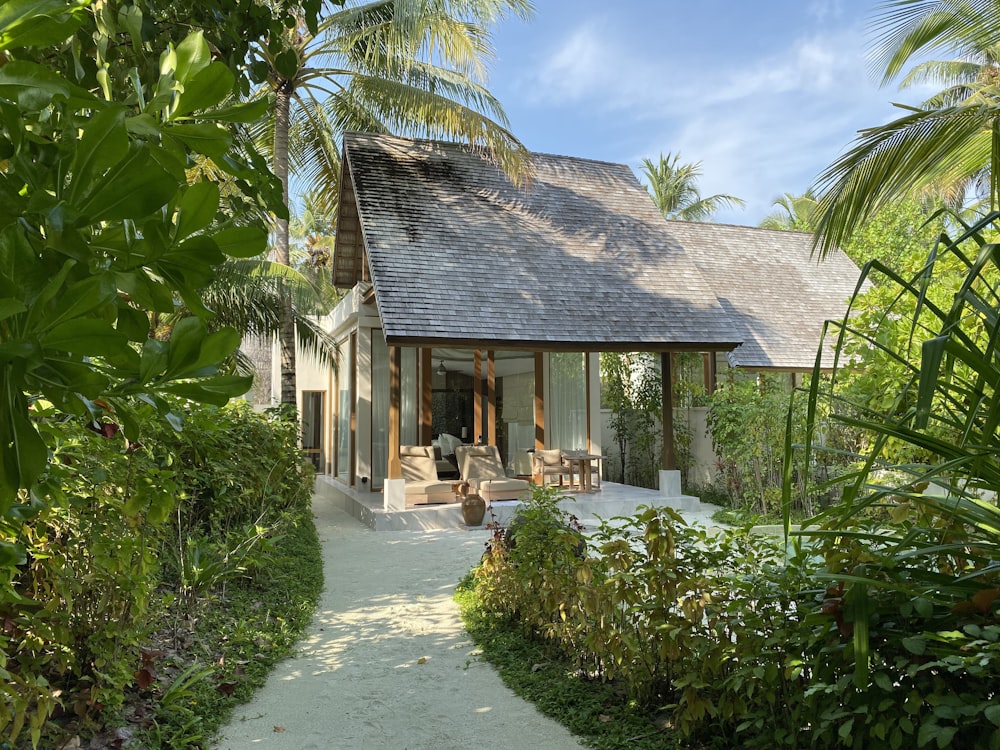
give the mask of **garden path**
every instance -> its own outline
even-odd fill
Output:
[[[460,750],[485,745],[569,750],[580,746],[572,734],[505,687],[491,666],[477,658],[475,646],[464,630],[452,597],[458,579],[480,559],[488,533],[484,530],[386,531],[374,532],[328,502],[315,501],[314,512],[323,552],[326,585],[313,621],[295,657],[280,663],[252,702],[238,707],[216,746],[220,750],[249,750],[260,746],[275,750]]]

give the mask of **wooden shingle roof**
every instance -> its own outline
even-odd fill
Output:
[[[821,262],[812,252],[813,236],[805,233],[727,225],[669,221],[668,233],[689,251],[699,269],[708,280],[744,343],[727,355],[731,365],[754,369],[807,370],[813,366],[824,320],[842,319],[860,276],[858,267],[840,250],[831,251]],[[824,366],[832,364],[825,353]]]
[[[715,292],[677,236],[673,234],[628,166],[560,156],[533,154],[534,176],[526,189],[513,186],[501,171],[473,150],[457,144],[353,133],[345,135],[340,220],[334,257],[335,282],[349,288],[369,274],[387,342],[403,345],[598,351],[730,350],[743,340]]]

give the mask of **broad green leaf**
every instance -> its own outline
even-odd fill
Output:
[[[918,636],[903,638],[901,642],[904,648],[911,653],[918,656],[922,656],[926,652],[927,644],[925,638]]]
[[[0,452],[3,456],[7,484],[14,487],[30,487],[45,468],[48,457],[47,447],[28,417],[21,398],[8,399],[7,413],[0,417]]]
[[[184,84],[176,107],[170,116],[175,117],[186,115],[197,110],[205,110],[215,106],[224,100],[232,91],[235,84],[235,77],[227,65],[217,61],[202,70]]]
[[[133,49],[139,51],[142,45],[142,36],[143,14],[141,9],[136,5],[128,5],[119,12],[119,19],[131,38]]]
[[[120,289],[126,293],[142,308],[156,312],[169,313],[175,309],[174,299],[171,290],[162,281],[151,279],[144,269],[138,269],[125,273],[116,273],[115,278]]]
[[[39,47],[56,45],[68,39],[82,24],[86,18],[84,7],[68,5],[64,0],[6,0],[0,7],[0,50],[31,46]]]
[[[984,715],[986,719],[996,726],[1000,728],[1000,705],[990,705],[984,709]]]
[[[5,541],[0,541],[0,568],[4,568],[23,565],[27,562],[26,550],[23,545],[10,543]]]
[[[209,368],[214,369],[237,350],[242,339],[241,334],[232,328],[225,328],[207,336],[201,344],[197,358],[186,366],[176,377],[201,377],[209,373],[204,371]]]
[[[181,293],[185,292],[184,286],[194,291],[207,285],[215,276],[214,266],[223,263],[226,257],[220,251],[213,238],[207,235],[195,235],[172,247],[162,256],[155,267],[174,284]]]
[[[27,308],[21,300],[9,297],[0,299],[0,321],[4,320],[20,313],[27,311]]]
[[[206,181],[193,184],[185,189],[177,207],[177,221],[176,238],[180,240],[186,238],[210,225],[214,219],[218,210],[220,193],[216,183]]]
[[[201,403],[206,403],[221,406],[226,404],[231,399],[245,394],[252,386],[253,381],[252,377],[235,376],[222,376],[209,380],[186,382],[172,382],[163,385],[162,390],[177,396]]]
[[[204,323],[199,319],[192,316],[183,319],[174,325],[169,342],[169,346],[166,373],[171,378],[179,376],[190,368],[198,358],[201,347],[206,338],[207,333]]]
[[[87,356],[111,356],[121,354],[128,349],[128,342],[125,336],[120,333],[107,321],[97,319],[86,318],[69,320],[54,327],[41,339],[45,347],[74,353]]]
[[[184,84],[188,83],[192,78],[206,68],[211,63],[211,52],[203,36],[203,32],[199,30],[190,34],[176,47],[176,67],[174,75],[175,79]]]
[[[129,153],[128,135],[125,126],[125,107],[115,106],[101,109],[89,119],[85,127],[71,168],[72,182],[66,198],[74,204],[81,195],[92,189],[95,181],[100,180],[103,173],[122,160]]]
[[[174,495],[165,491],[161,491],[153,494],[147,507],[146,516],[147,521],[155,525],[159,525],[168,519],[175,506],[176,499]]]
[[[271,102],[265,97],[252,102],[220,108],[212,111],[198,113],[198,120],[207,120],[244,123],[257,121],[266,115],[270,111]]]
[[[166,369],[168,360],[168,344],[152,339],[148,339],[143,346],[140,364],[140,383],[148,383],[155,377],[159,375]]]
[[[213,238],[221,251],[230,257],[241,258],[250,258],[262,254],[267,248],[267,235],[263,230],[252,227],[229,227],[213,234]]]
[[[175,193],[178,187],[178,181],[155,163],[146,147],[134,147],[127,157],[113,167],[107,174],[83,200],[79,206],[82,222],[89,224],[104,221],[145,217],[165,205]]]
[[[299,69],[299,57],[296,51],[292,49],[286,49],[279,53],[275,58],[275,68],[279,75],[286,79],[292,79],[296,77]]]
[[[146,313],[121,302],[118,309],[117,324],[117,329],[127,340],[137,342],[145,341],[150,335],[150,322]]]
[[[98,99],[84,89],[76,86],[47,68],[32,62],[21,60],[14,60],[0,67],[0,95],[16,101],[24,110],[37,111],[49,106],[54,100],[70,101],[83,106],[96,106],[100,103]]]
[[[208,156],[217,161],[222,161],[232,145],[232,135],[225,127],[212,123],[186,124],[173,123],[163,128],[163,134],[172,138],[194,152]]]
[[[54,309],[45,316],[44,323],[44,330],[49,330],[64,322],[84,315],[115,300],[117,293],[113,279],[108,273],[99,275],[88,277],[65,288],[59,296]]]

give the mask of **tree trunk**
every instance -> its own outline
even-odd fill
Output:
[[[297,393],[296,374],[296,343],[292,301],[285,288],[284,282],[280,281],[279,292],[281,299],[279,332],[281,376],[281,404],[295,406]],[[282,183],[284,204],[288,205],[289,180],[288,143],[290,124],[291,82],[283,79],[275,89],[275,122],[273,171]],[[290,253],[289,224],[287,219],[279,218],[276,223],[274,257],[276,262],[290,266]]]

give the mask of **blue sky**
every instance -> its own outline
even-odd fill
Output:
[[[680,152],[684,162],[702,161],[701,194],[730,193],[746,200],[746,209],[719,212],[717,222],[755,225],[772,210],[773,200],[786,192],[801,194],[855,137],[859,129],[883,123],[901,114],[890,102],[918,103],[923,92],[899,91],[894,83],[881,89],[868,64],[869,28],[879,0],[587,0],[536,0],[536,13],[530,21],[507,20],[493,32],[497,55],[487,84],[504,106],[516,135],[532,150],[629,164],[641,176],[640,161],[667,152]]]

